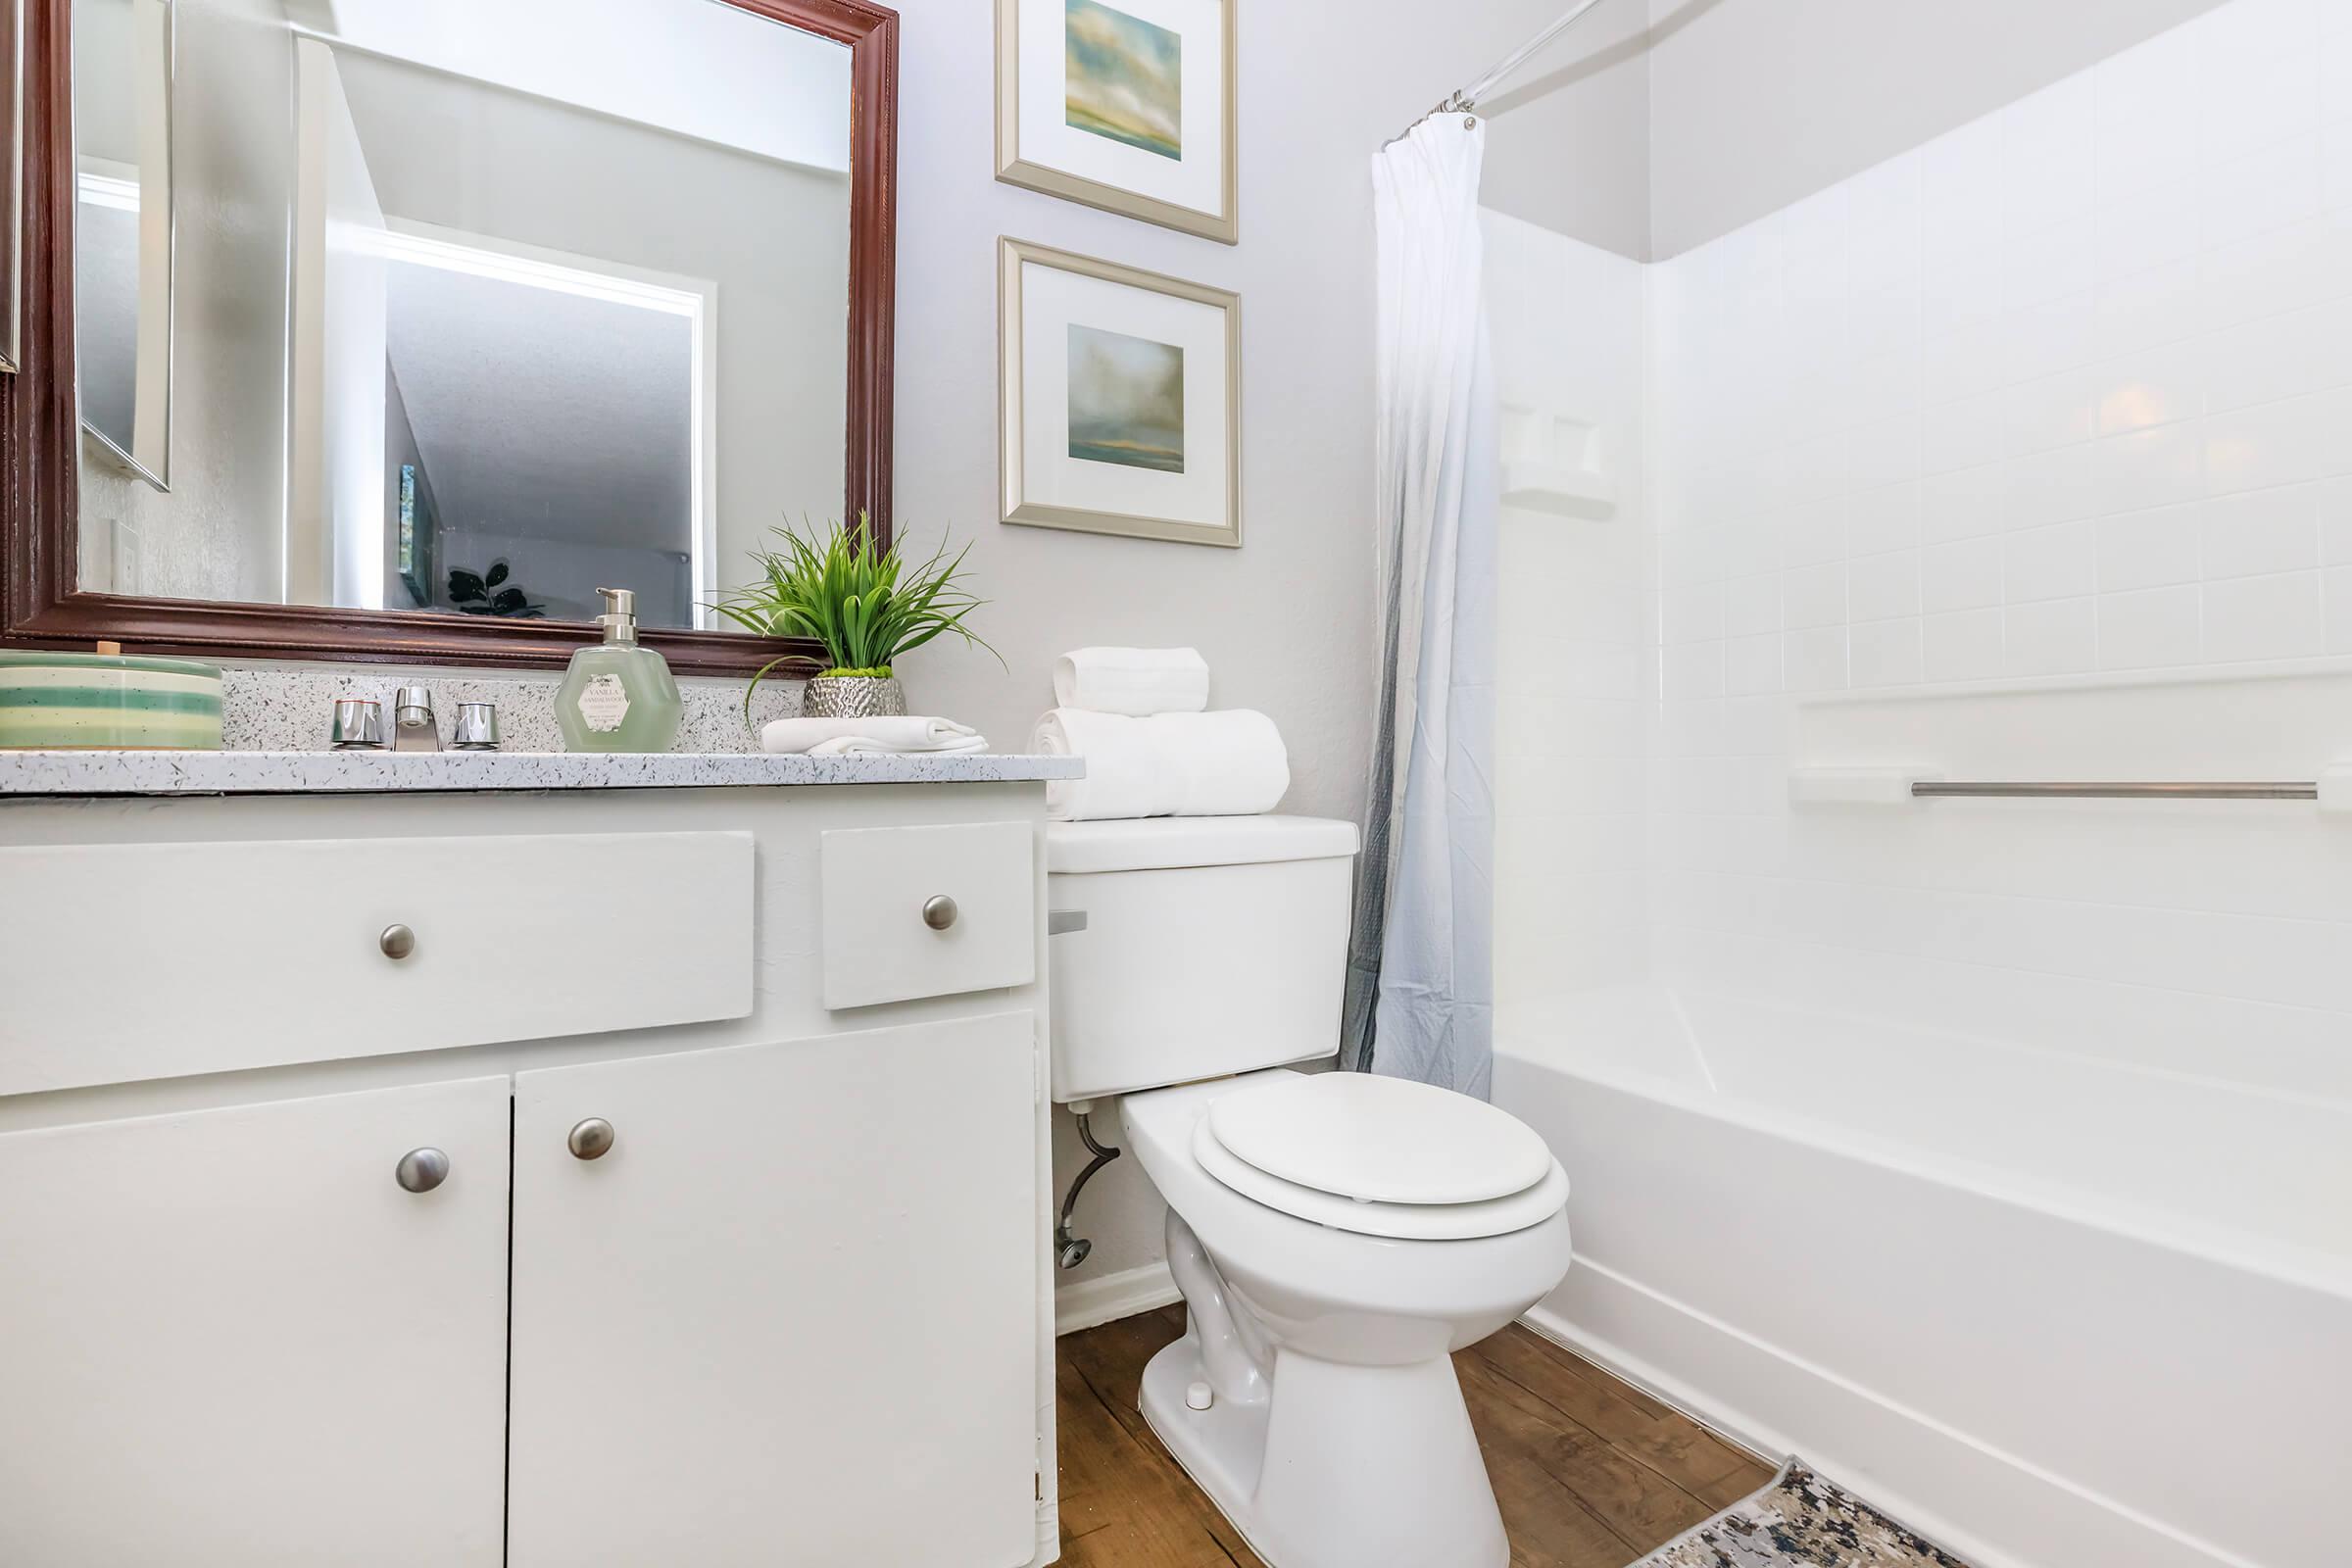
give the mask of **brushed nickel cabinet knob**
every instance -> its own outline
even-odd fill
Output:
[[[385,927],[379,936],[379,949],[386,957],[396,960],[405,959],[415,952],[416,944],[415,934],[411,928],[405,924],[396,923]]]
[[[922,917],[925,925],[934,931],[946,931],[955,924],[958,916],[958,906],[952,897],[943,894],[930,897],[922,906]]]
[[[593,1160],[601,1157],[612,1149],[615,1139],[614,1130],[609,1121],[597,1116],[581,1120],[571,1128],[566,1141],[567,1149],[579,1160]]]
[[[431,1192],[442,1184],[450,1174],[451,1160],[444,1151],[431,1147],[422,1147],[405,1153],[396,1165],[396,1180],[405,1191],[416,1194]]]

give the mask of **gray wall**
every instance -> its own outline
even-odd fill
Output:
[[[1490,122],[1484,205],[1641,261],[1666,258],[1715,238],[2221,4],[2221,0],[1605,0],[1481,106]],[[1425,96],[1432,103],[1562,13],[1572,0],[1487,0],[1474,21],[1460,13],[1403,19],[1396,24],[1421,32],[1428,79],[1451,74]]]
[[[1490,123],[1482,205],[1619,254],[1643,258],[1650,243],[1653,202],[1650,124],[1654,110],[1647,49],[1648,0],[1604,0],[1480,106]],[[1490,7],[1514,21],[1513,36],[1502,40],[1461,77],[1482,72],[1567,9],[1572,0],[1510,0]]]
[[[1657,22],[1649,64],[1651,253],[1656,259],[1677,255],[2098,62],[2209,9],[2221,0],[1652,0]]]
[[[1556,14],[1556,0],[1438,8],[1422,0],[1267,0],[1240,6],[1241,243],[1231,248],[1005,185],[993,180],[993,8],[974,0],[903,0],[896,472],[898,525],[903,538],[970,540],[978,591],[997,602],[974,619],[1007,662],[937,643],[905,662],[913,706],[976,724],[1002,748],[1021,747],[1035,716],[1051,704],[1051,659],[1083,643],[1197,644],[1212,666],[1214,703],[1265,710],[1289,743],[1294,783],[1283,809],[1346,817],[1359,811],[1372,708],[1373,267],[1369,161],[1382,142]],[[1005,234],[1240,291],[1244,313],[1244,548],[1234,551],[1006,526],[997,521],[997,237]],[[1527,114],[1574,151],[1490,144],[1505,184],[1515,156],[1543,165],[1524,182],[1557,222],[1576,221],[1594,191],[1612,191],[1620,211],[1587,215],[1596,229],[1621,242],[1640,231],[1639,182],[1622,178],[1621,149],[1640,142],[1640,119],[1628,113],[1612,140],[1577,130],[1604,106],[1566,101]],[[1079,1280],[1120,1271],[1160,1255],[1159,1208],[1130,1158],[1090,1187],[1079,1218],[1098,1246]],[[1062,1177],[1077,1158],[1066,1118],[1056,1118]]]

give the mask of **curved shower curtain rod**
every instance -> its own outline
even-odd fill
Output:
[[[1435,116],[1447,113],[1472,113],[1483,98],[1514,74],[1526,63],[1597,4],[1600,0],[1580,0],[1577,4],[1465,87],[1460,88],[1411,123],[1396,137],[1391,138],[1391,144],[1408,134],[1414,126]]]

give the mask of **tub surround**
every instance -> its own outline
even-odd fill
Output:
[[[1080,759],[1021,755],[955,754],[827,756],[746,754],[649,754],[305,752],[0,752],[0,797],[586,790],[1044,781],[1081,776]]]

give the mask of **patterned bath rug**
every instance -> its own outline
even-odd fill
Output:
[[[1971,1568],[1968,1564],[1811,1470],[1792,1456],[1770,1485],[1634,1564],[1631,1568]]]

